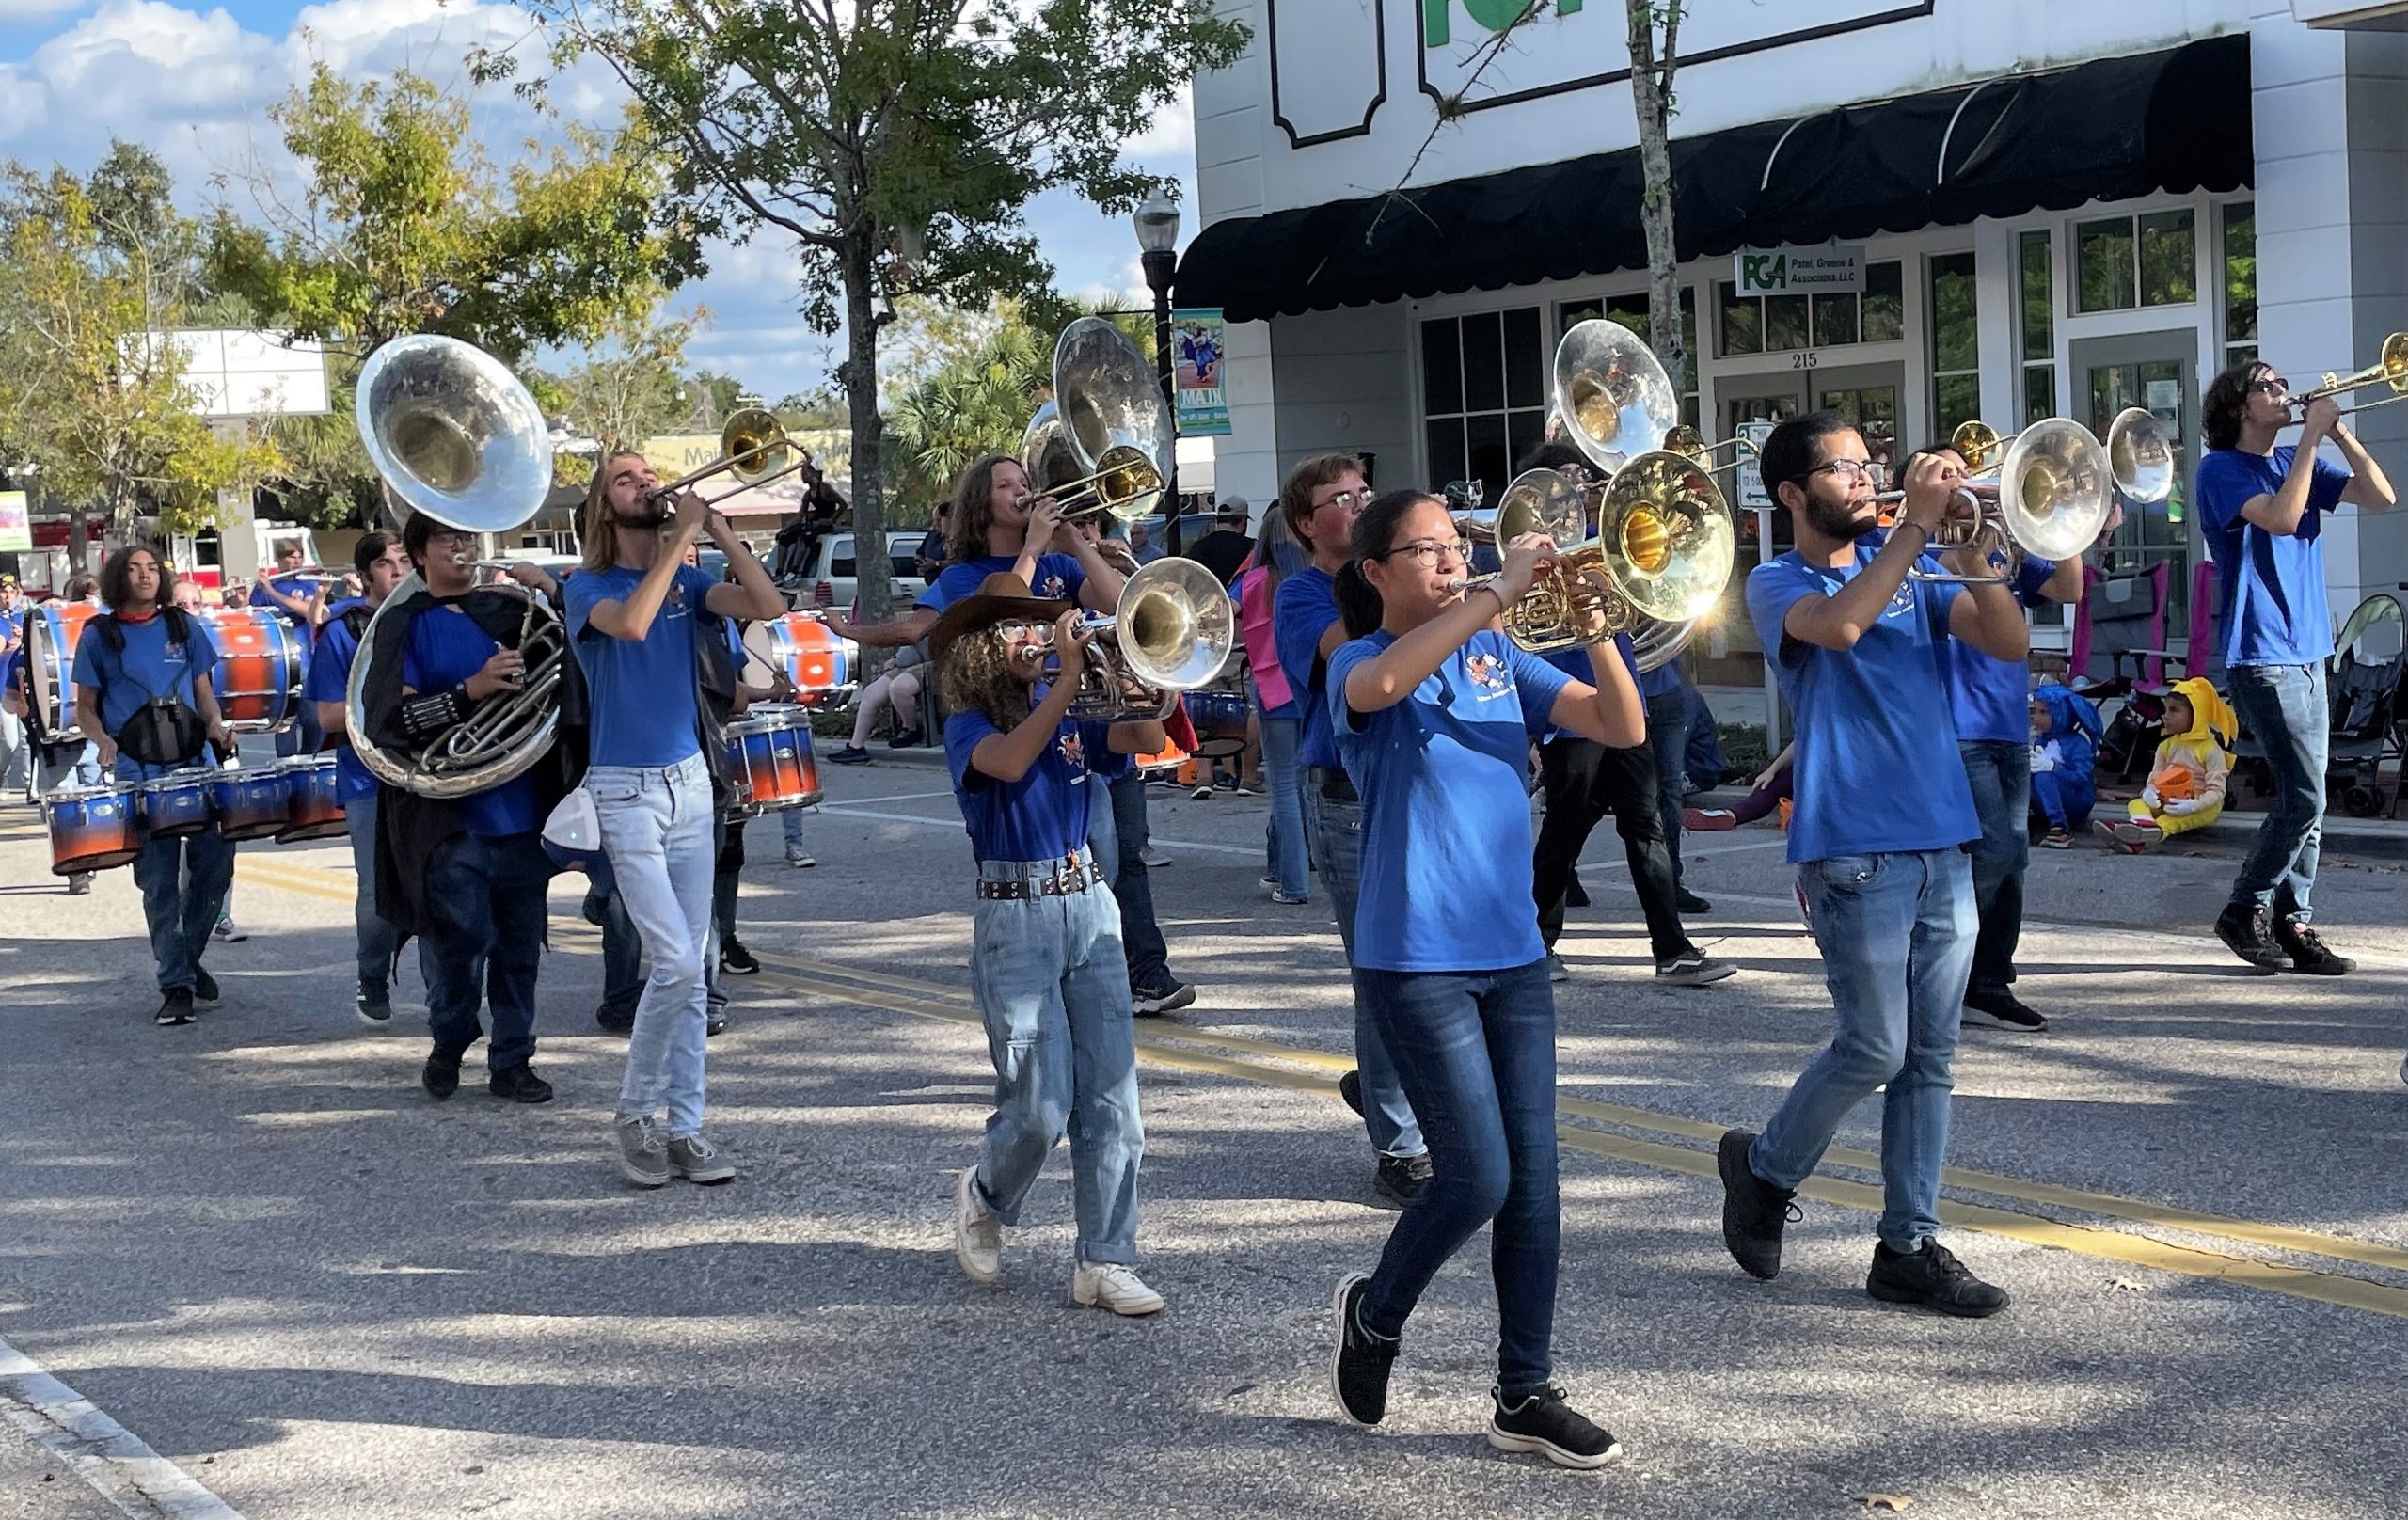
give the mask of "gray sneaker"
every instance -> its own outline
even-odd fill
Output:
[[[689,1137],[673,1138],[667,1142],[666,1158],[668,1171],[695,1184],[715,1185],[734,1180],[737,1172],[731,1162],[720,1154],[707,1139],[698,1133]]]
[[[667,1145],[657,1121],[651,1116],[621,1115],[615,1119],[621,1169],[627,1180],[640,1187],[656,1188],[667,1184],[672,1175]]]
[[[1656,976],[1660,983],[1685,987],[1701,987],[1732,975],[1739,969],[1731,962],[1709,957],[1692,947],[1656,965]]]

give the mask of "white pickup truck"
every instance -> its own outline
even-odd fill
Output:
[[[800,610],[852,610],[858,591],[854,533],[849,530],[840,530],[821,536],[800,574],[785,577],[781,583],[790,604]],[[891,567],[890,604],[900,616],[927,585],[916,570],[916,557],[926,530],[889,530],[888,539]]]

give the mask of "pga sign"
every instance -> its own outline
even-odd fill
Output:
[[[1827,245],[1739,251],[1734,255],[1734,275],[1737,295],[1758,295],[1861,293],[1863,288],[1865,258],[1863,245]]]

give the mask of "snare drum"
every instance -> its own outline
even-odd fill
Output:
[[[346,837],[348,831],[347,819],[339,794],[338,756],[330,752],[288,759],[274,768],[285,779],[288,806],[287,825],[274,835],[278,844]]]
[[[791,705],[755,705],[749,716],[726,726],[725,736],[728,775],[735,794],[735,807],[749,815],[811,805],[819,801],[822,795],[806,709]]]
[[[84,626],[103,610],[87,603],[53,600],[28,610],[23,627],[24,650],[30,693],[29,718],[36,720],[46,743],[83,738],[76,724],[73,671],[74,657]]]
[[[143,831],[154,837],[173,838],[202,832],[210,827],[214,817],[210,795],[213,773],[198,770],[180,772],[135,784],[136,811]]]
[[[1195,752],[1196,758],[1209,760],[1232,758],[1242,753],[1245,746],[1250,705],[1243,692],[1211,689],[1188,691],[1182,699],[1198,740]]]
[[[236,732],[279,731],[297,718],[306,672],[305,651],[293,627],[279,612],[266,607],[204,609],[209,633],[218,656],[214,692],[228,727]]]
[[[129,864],[140,852],[141,841],[132,786],[119,784],[63,789],[45,798],[42,804],[51,845],[53,874],[63,877]]]
[[[209,780],[209,794],[220,835],[231,842],[271,837],[286,827],[290,821],[291,778],[280,767],[221,771]]]
[[[855,688],[853,674],[859,648],[850,641],[840,637],[820,618],[804,612],[790,612],[780,617],[756,623],[747,630],[743,641],[750,656],[746,684],[759,685],[756,661],[784,675],[797,689],[797,701],[808,706],[835,706],[848,699]]]

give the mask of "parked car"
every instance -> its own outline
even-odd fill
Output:
[[[791,605],[802,609],[852,609],[858,593],[854,534],[847,529],[822,536],[801,572],[781,583]],[[916,571],[915,559],[926,530],[890,530],[887,536],[891,567],[890,606],[906,610],[927,584]]]

